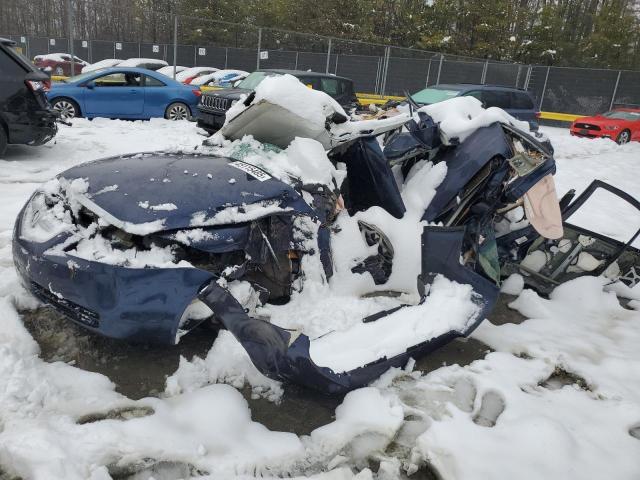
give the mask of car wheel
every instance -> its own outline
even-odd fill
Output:
[[[60,117],[64,119],[70,119],[75,118],[80,116],[80,111],[79,107],[76,102],[68,98],[57,98],[52,103],[52,108],[56,111],[60,113]]]
[[[2,125],[0,125],[0,158],[2,158],[6,150],[8,142],[7,136],[4,129]]]
[[[629,130],[623,130],[618,136],[616,142],[621,145],[629,142],[631,137]]]
[[[165,114],[165,118],[171,120],[190,120],[191,114],[189,108],[186,104],[180,102],[176,102],[169,105],[166,110]]]

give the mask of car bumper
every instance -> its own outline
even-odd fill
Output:
[[[593,130],[580,129],[572,127],[570,129],[570,135],[574,136],[586,138],[602,138],[615,139],[618,132],[614,131],[600,130],[601,131]]]
[[[216,131],[220,129],[224,124],[226,116],[226,112],[222,112],[202,109],[203,108],[198,108],[198,127],[202,128],[209,131]]]
[[[129,268],[86,260],[71,256],[46,253],[50,248],[63,242],[68,236],[64,234],[43,243],[36,243],[20,238],[22,211],[14,227],[13,254],[15,266],[23,285],[42,301],[49,304],[79,325],[104,336],[128,340],[164,344],[176,344],[179,338],[181,320],[186,309],[197,297],[199,290],[213,279],[212,273],[195,268]]]
[[[57,134],[56,113],[50,110],[38,110],[33,111],[28,114],[21,115],[7,119],[10,126],[9,137],[9,143],[17,144],[41,145],[52,139]]]

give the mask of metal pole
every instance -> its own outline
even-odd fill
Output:
[[[326,64],[325,73],[328,74],[329,72],[329,66],[331,53],[332,45],[332,40],[333,39],[329,38],[327,56],[326,60]]]
[[[141,58],[141,44],[142,43],[138,42],[138,48],[139,58]]]
[[[262,30],[260,27],[258,30],[258,35],[257,54],[257,68],[255,69],[259,70],[260,68],[260,62],[261,42]]]
[[[378,62],[376,76],[376,81],[374,89],[374,93],[377,94],[379,93],[380,75],[381,61],[381,57],[378,57]]]
[[[532,66],[530,65],[529,64],[525,78],[524,89],[527,90],[528,90],[530,79],[532,71]]]
[[[518,88],[519,80],[521,73],[522,65],[519,65],[515,83],[515,87]]]
[[[228,64],[228,47],[225,47],[225,69],[227,68]]]
[[[26,55],[28,58],[32,58],[31,55],[30,47],[29,36],[27,36],[26,39]]]
[[[546,89],[548,79],[550,70],[550,66],[549,66],[546,73],[545,80],[543,87],[543,88],[540,101],[539,110],[542,110],[542,106]]]
[[[194,66],[198,66],[197,57],[197,46],[194,45],[193,47],[194,49]]]
[[[69,46],[69,50],[71,57],[71,69],[70,76],[73,78],[75,75],[75,64],[74,53],[73,36],[74,38],[73,31],[73,15],[72,0],[67,0],[68,12]]]
[[[621,71],[619,71],[617,77],[610,105],[610,110],[613,109],[617,92],[618,87],[621,76]]]
[[[481,76],[481,84],[485,84],[486,80],[486,75],[488,67],[488,60],[485,60],[484,67],[483,65],[483,70]]]
[[[336,55],[334,74],[337,75],[338,61],[339,54],[336,54]]]
[[[295,65],[294,69],[297,70],[298,68],[299,52],[297,51],[296,50]]]
[[[174,20],[174,26],[173,59],[173,77],[174,81],[176,79],[177,61],[177,47],[178,25],[178,17],[179,16],[175,15]]]
[[[437,77],[436,81],[436,85],[440,83],[440,79],[444,56],[443,54],[440,54],[440,60],[439,64]]]
[[[383,71],[384,72],[382,80],[382,87],[381,94],[384,96],[386,89],[386,84],[388,71],[388,67],[390,54],[390,47],[386,47],[386,57],[384,62]]]
[[[429,83],[430,72],[431,64],[431,59],[429,59],[428,64],[428,68],[426,80],[425,87],[428,87]]]

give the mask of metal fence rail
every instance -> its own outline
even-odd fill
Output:
[[[70,52],[71,41],[75,55],[91,63],[110,58],[142,57],[166,60],[170,65],[209,66],[253,71],[257,68],[311,70],[352,78],[357,91],[380,95],[403,95],[405,91],[414,92],[433,84],[454,83],[493,84],[524,88],[532,93],[540,110],[554,112],[589,115],[603,111],[618,103],[640,104],[640,72],[515,64],[362,42],[287,31],[232,24],[184,16],[166,17],[167,25],[173,24],[173,32],[165,31],[166,42],[129,41],[51,37],[32,35],[9,35],[28,57],[49,53]],[[205,40],[193,42],[194,36]],[[169,33],[173,33],[173,43],[169,39]]]

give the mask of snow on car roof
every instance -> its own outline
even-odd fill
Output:
[[[105,59],[86,66],[82,69],[82,73],[86,73],[104,68],[112,67],[118,65],[124,61],[120,59]]]
[[[181,81],[186,79],[199,73],[206,72],[210,72],[212,73],[218,71],[219,69],[215,67],[191,67],[184,70],[178,75],[176,75],[176,80]]]
[[[62,62],[69,61],[63,57],[71,57],[71,54],[67,53],[61,52],[59,53],[53,53],[38,55],[34,56],[34,60],[50,60],[58,62]],[[75,59],[77,63],[82,63],[87,64],[87,62],[74,55],[74,59]]]
[[[193,85],[204,85],[212,81],[217,82],[221,80],[225,79],[226,82],[232,82],[236,80],[244,78],[249,75],[249,72],[239,70],[223,69],[210,74],[200,76],[195,79],[190,83]],[[228,76],[228,78],[224,78]]]
[[[159,65],[168,66],[167,61],[150,58],[129,58],[118,65],[125,67],[134,67],[138,66],[142,64],[154,64]]]

